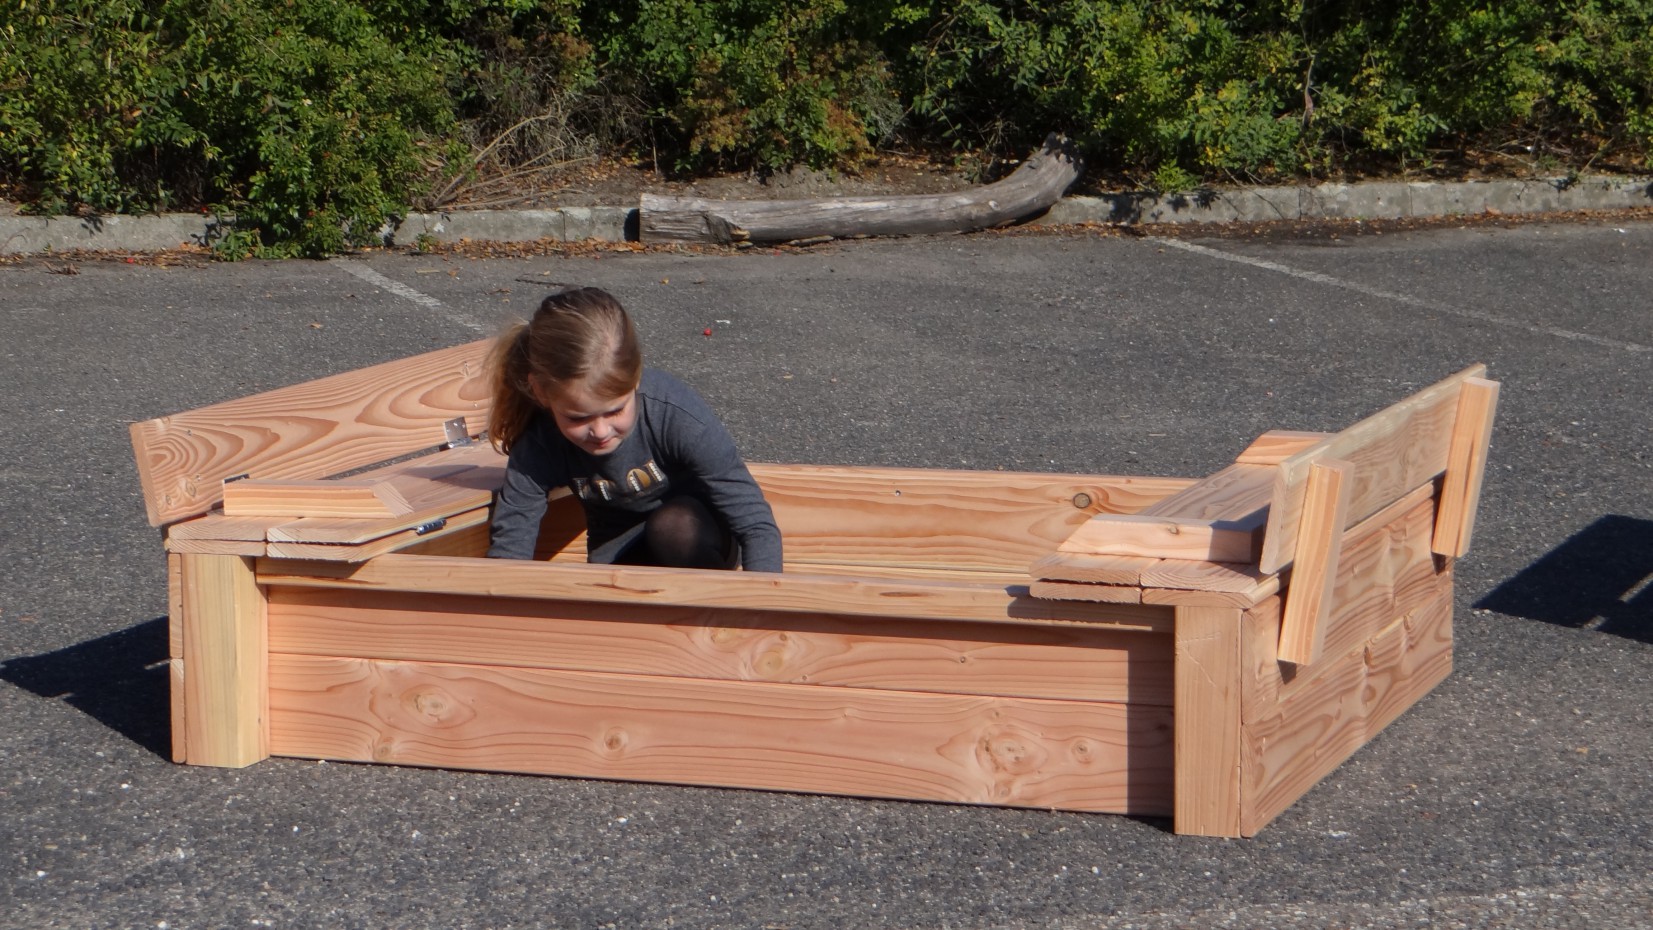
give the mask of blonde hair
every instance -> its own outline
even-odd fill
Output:
[[[506,454],[542,408],[534,388],[554,394],[567,385],[580,382],[594,395],[616,398],[638,388],[642,374],[642,354],[633,324],[620,303],[610,294],[596,287],[570,288],[547,296],[529,322],[512,325],[497,341],[489,357],[493,386],[493,403],[488,422],[490,441]]]

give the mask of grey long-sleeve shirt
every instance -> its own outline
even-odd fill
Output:
[[[770,507],[741,458],[729,433],[707,403],[690,387],[664,372],[646,368],[637,393],[637,419],[633,430],[612,453],[592,457],[562,436],[549,412],[539,414],[514,444],[508,458],[505,482],[496,502],[489,557],[531,559],[551,488],[567,485],[581,501],[587,521],[589,551],[640,523],[669,497],[687,493],[703,501],[728,527],[740,545],[742,565],[747,571],[782,571],[782,541]]]

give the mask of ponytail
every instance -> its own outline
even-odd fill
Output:
[[[490,351],[488,362],[492,380],[492,404],[488,419],[489,440],[500,452],[508,454],[515,442],[526,430],[539,405],[530,394],[529,325],[523,321],[512,325],[498,340]]]
[[[637,335],[628,314],[614,297],[598,288],[567,288],[545,297],[530,323],[517,323],[506,331],[491,350],[488,362],[492,373],[493,405],[487,421],[491,443],[507,455],[542,408],[536,391],[559,392],[565,384],[580,383],[600,396],[616,397],[638,388],[644,367]]]

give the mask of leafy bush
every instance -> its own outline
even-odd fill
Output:
[[[98,0],[28,3],[3,8],[9,52],[0,57],[0,86],[8,89],[0,106],[0,159],[35,192],[35,206],[42,211],[160,209],[179,203],[215,203],[238,214],[236,245],[265,254],[325,254],[371,240],[386,219],[401,211],[448,152],[455,120],[445,81],[457,62],[441,44],[428,43],[418,55],[396,45],[363,6],[319,0],[278,3],[231,3],[191,0],[150,3]]]
[[[322,255],[372,240],[387,218],[462,194],[508,198],[518,181],[551,165],[629,151],[678,170],[850,168],[891,142],[1018,157],[1053,129],[1077,138],[1095,165],[1165,189],[1227,179],[1321,176],[1350,168],[1416,165],[1476,145],[1540,167],[1583,167],[1606,155],[1644,161],[1653,148],[1653,4],[1640,0],[673,0],[13,0],[0,6],[0,184],[39,213],[211,207],[237,214],[225,254]]]

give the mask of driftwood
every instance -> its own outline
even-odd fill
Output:
[[[1033,216],[1049,208],[1078,177],[1083,165],[1070,142],[1052,134],[1037,152],[1003,180],[965,192],[947,194],[764,201],[721,201],[642,194],[639,213],[640,239],[646,243],[678,242],[715,244],[778,243],[825,237],[892,236],[968,231],[1002,225]]]

